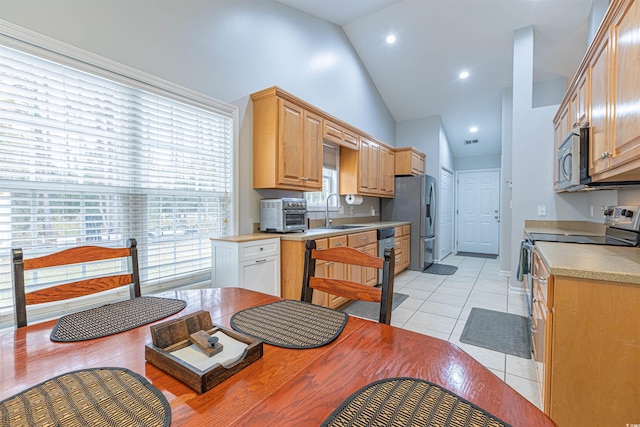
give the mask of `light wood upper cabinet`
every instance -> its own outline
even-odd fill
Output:
[[[394,195],[394,182],[395,160],[395,155],[394,151],[381,145],[379,148],[379,166],[380,164],[379,174],[380,180],[379,191],[384,194]]]
[[[640,67],[640,0],[613,0],[585,57],[554,120],[554,126],[556,149],[560,136],[565,134],[573,124],[583,127],[590,126],[589,171],[593,182],[640,181],[640,110],[637,106],[640,95],[640,79],[637,71]]]
[[[610,120],[611,92],[609,85],[611,81],[609,70],[610,59],[609,56],[609,37],[602,39],[595,52],[593,58],[588,67],[586,74],[590,76],[590,105],[589,110],[590,120],[590,176],[596,176],[609,168],[609,161],[610,131],[609,124]]]
[[[395,148],[395,175],[421,175],[425,174],[425,163],[426,155],[413,147]]]
[[[340,165],[340,194],[355,194],[379,197],[393,197],[394,193],[395,154],[393,149],[361,135],[359,138],[360,142],[360,148],[357,152],[350,150],[341,150]]]
[[[640,0],[627,0],[622,8],[615,16],[612,27],[612,42],[615,47],[612,51],[615,59],[613,63],[614,95],[612,108],[614,128],[613,140],[615,143],[611,158],[611,167],[619,167],[640,157],[640,110],[637,106],[640,98],[640,37]],[[633,169],[640,167],[640,163],[633,162]],[[640,177],[640,172],[635,172],[635,176]]]
[[[326,141],[331,142],[344,147],[355,150],[358,150],[358,139],[357,135],[344,127],[329,120],[323,120],[323,139]]]
[[[393,149],[286,92],[275,86],[250,95],[253,102],[253,188],[283,189],[303,191],[316,191],[322,189],[323,140],[340,146],[340,194],[356,194],[380,197],[394,197],[395,153]]]
[[[306,110],[302,106],[279,97],[273,91],[253,98],[253,188],[273,188],[312,191],[321,189],[322,183],[322,117]]]

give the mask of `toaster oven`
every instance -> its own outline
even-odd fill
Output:
[[[285,233],[289,232],[304,231],[308,229],[307,220],[307,201],[303,198],[281,198],[277,199],[262,199],[260,203],[260,231],[267,232]]]

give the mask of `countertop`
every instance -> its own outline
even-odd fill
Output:
[[[315,239],[375,230],[381,228],[393,227],[405,225],[409,225],[410,221],[377,221],[369,223],[339,224],[342,225],[351,225],[358,226],[357,228],[337,229],[329,229],[320,227],[309,229],[304,232],[282,233],[261,233],[261,232],[249,234],[224,237],[212,238],[210,240],[233,242],[237,243],[262,240],[272,238],[279,238],[283,241],[302,241],[310,239]]]
[[[537,241],[535,245],[551,275],[636,284],[640,284],[640,248],[600,245],[548,242]],[[524,233],[545,233],[575,235],[589,235],[596,236],[605,234],[605,225],[586,221],[546,221],[526,220]]]
[[[637,284],[640,284],[640,248],[599,245],[548,242],[536,242],[535,246],[541,255],[545,264],[552,275]]]
[[[526,220],[524,229],[525,233],[537,233],[560,234],[573,235],[596,236],[604,235],[606,226],[604,224],[586,221],[568,221],[558,220],[554,221],[540,220]]]

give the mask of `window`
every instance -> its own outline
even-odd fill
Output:
[[[103,67],[95,74],[74,67],[68,56],[60,56],[61,61],[53,61],[0,45],[0,217],[0,325],[10,323],[13,311],[10,248],[21,247],[31,257],[82,244],[125,246],[128,238],[137,238],[143,293],[209,281],[210,275],[211,237],[229,235],[233,233],[233,152],[237,109],[202,98],[192,99],[187,91],[176,93],[176,86],[166,90],[154,83],[140,82],[140,73],[131,82],[118,69],[111,80]],[[43,278],[26,277],[26,286],[37,287]]]
[[[334,193],[338,193],[339,157],[339,147],[323,144],[323,166],[322,191],[318,192],[306,192],[305,197],[307,201],[309,210],[320,210],[324,211],[326,200],[329,194]],[[329,202],[329,206],[337,209],[338,205],[338,197],[332,197]]]

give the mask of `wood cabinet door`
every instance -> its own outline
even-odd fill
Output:
[[[359,166],[358,170],[360,186],[359,184],[360,191],[367,192],[373,187],[371,182],[372,178],[370,175],[371,168],[370,170],[369,163],[371,162],[372,154],[371,154],[373,142],[365,138],[361,137],[360,139],[359,162],[358,160]]]
[[[303,172],[301,179],[304,186],[308,189],[322,189],[322,167],[323,157],[322,134],[322,117],[306,111],[304,113],[304,136],[300,150],[302,154]]]
[[[401,265],[403,269],[405,269],[409,266],[410,262],[410,235],[403,235],[401,238]]]
[[[363,267],[363,284],[370,286],[375,286],[378,282],[378,269],[369,267]],[[363,247],[361,250],[366,253],[374,256],[378,256],[377,243],[372,243]]]
[[[609,37],[605,37],[596,50],[592,61],[587,71],[590,75],[591,88],[590,99],[590,151],[589,155],[590,163],[590,175],[596,179],[595,175],[608,169],[609,167],[609,140],[610,136],[609,127],[610,92],[609,85],[610,80],[609,65]]]
[[[279,147],[278,154],[278,183],[284,185],[304,186],[302,182],[304,164],[303,159],[304,153],[301,149],[301,142],[304,138],[304,112],[302,108],[290,102],[279,99],[279,117],[278,130],[279,128],[278,141]]]
[[[417,153],[412,153],[412,173],[416,175],[420,175],[425,173],[425,157]]]
[[[614,135],[612,140],[615,142],[611,159],[612,166],[616,166],[630,161],[640,157],[640,111],[637,107],[640,97],[640,44],[637,36],[640,32],[640,2],[636,0],[629,0],[614,19],[612,30],[612,51],[615,56],[613,68],[614,87],[613,112]]]
[[[395,157],[393,151],[379,145],[379,160],[380,168],[379,172],[380,180],[379,190],[382,195],[390,195],[394,193]]]
[[[577,86],[577,98],[576,121],[579,127],[583,127],[588,125],[589,118],[588,120],[589,90],[589,73],[585,72],[578,81]]]

